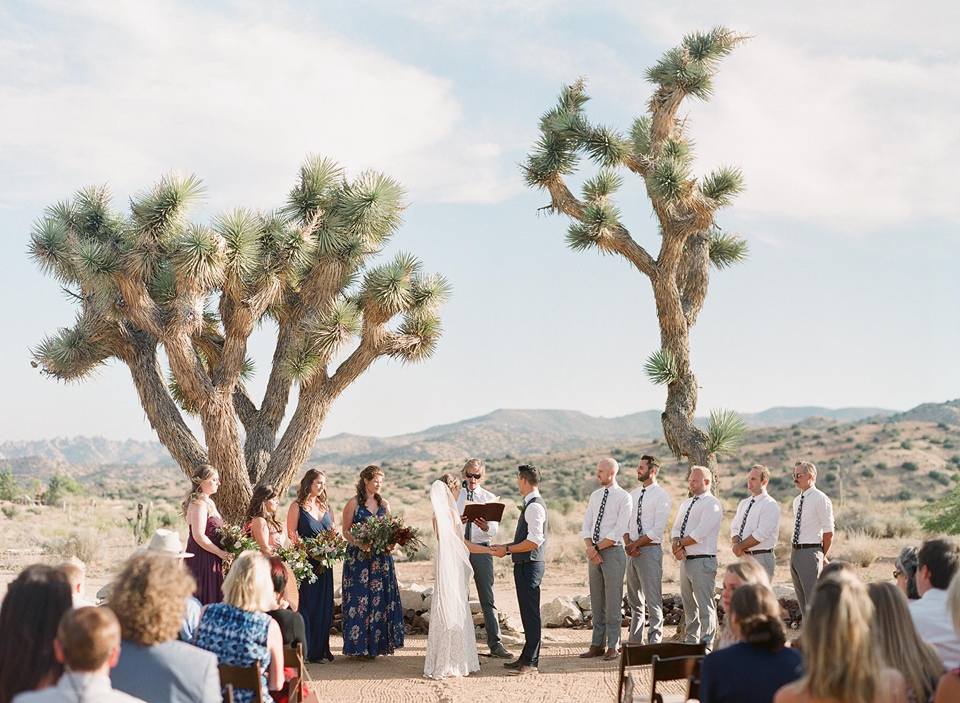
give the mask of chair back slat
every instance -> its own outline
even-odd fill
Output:
[[[626,668],[651,665],[653,657],[670,658],[686,656],[701,656],[705,654],[707,644],[703,643],[694,644],[675,642],[664,642],[655,644],[635,644],[625,643],[621,645],[618,690],[618,703],[622,701],[625,679]]]
[[[651,700],[655,703],[662,703],[662,698],[657,691],[657,683],[681,680],[688,681],[692,678],[699,678],[699,669],[703,656],[699,655],[664,658],[654,655],[651,663],[652,667]]]
[[[294,678],[287,682],[288,698],[288,703],[300,703],[301,698],[300,696],[304,675],[304,658],[303,643],[297,642],[293,647],[284,647],[283,653],[284,657],[284,667],[293,669],[295,673]]]
[[[233,689],[246,689],[254,692],[253,703],[264,703],[262,695],[261,682],[262,672],[260,662],[256,662],[252,667],[239,667],[228,665],[219,665],[221,686],[227,687],[232,686]]]

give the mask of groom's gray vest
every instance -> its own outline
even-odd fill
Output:
[[[547,543],[547,522],[545,519],[543,527],[544,541],[535,549],[529,552],[517,553],[511,554],[513,563],[521,563],[533,561],[543,562]],[[528,526],[525,517],[526,510],[532,503],[538,503],[543,506],[545,514],[546,512],[546,507],[545,503],[539,495],[524,505],[517,524],[514,540],[514,544],[519,543],[527,539],[528,531]]]

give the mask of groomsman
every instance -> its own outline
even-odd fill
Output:
[[[631,495],[616,483],[619,464],[613,458],[605,458],[597,464],[596,477],[601,487],[591,494],[582,526],[581,537],[584,541],[588,570],[593,626],[591,645],[587,651],[581,654],[581,658],[603,657],[605,661],[618,658],[621,633],[623,589],[626,561],[623,540],[632,512]]]
[[[806,605],[812,598],[813,590],[832,542],[834,527],[834,516],[831,500],[815,486],[817,474],[816,466],[812,462],[798,461],[795,465],[793,473],[794,482],[801,493],[793,500],[794,527],[792,536],[791,575],[801,613],[806,614]]]
[[[513,655],[505,649],[502,643],[497,609],[494,598],[494,581],[493,558],[490,554],[471,553],[469,556],[474,575],[477,592],[484,618],[484,626],[491,657],[511,659]],[[466,501],[482,504],[496,501],[496,496],[480,486],[485,477],[485,463],[480,459],[471,458],[467,461],[462,469],[463,487],[458,496],[457,507],[462,515]],[[489,546],[498,532],[498,523],[481,519],[469,522],[462,516],[465,527],[465,538],[473,543]]]
[[[685,618],[685,643],[705,642],[710,649],[716,633],[715,579],[717,571],[717,544],[723,509],[718,499],[711,494],[712,473],[707,467],[692,466],[688,478],[688,485],[691,497],[682,502],[678,511],[671,534],[674,557],[680,561],[681,596]]]
[[[740,502],[731,525],[731,541],[734,554],[739,557],[747,554],[757,560],[766,571],[772,584],[775,566],[774,549],[777,543],[779,534],[780,510],[779,504],[766,491],[770,475],[769,469],[765,466],[758,464],[752,466],[747,478],[747,488],[751,495]]]
[[[637,478],[641,486],[631,492],[632,510],[624,540],[627,563],[626,588],[631,611],[629,643],[642,644],[645,610],[649,609],[648,644],[660,643],[662,639],[663,612],[662,603],[662,541],[672,506],[672,500],[668,492],[657,483],[660,466],[656,458],[649,455],[643,455],[637,469]]]

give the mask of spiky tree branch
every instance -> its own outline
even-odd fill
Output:
[[[635,120],[628,135],[589,122],[584,109],[588,100],[583,79],[563,88],[556,104],[540,118],[540,137],[523,167],[528,184],[550,193],[548,209],[571,219],[566,238],[570,248],[620,254],[651,281],[660,327],[660,348],[646,361],[646,371],[654,382],[667,385],[667,398],[663,421],[665,440],[677,456],[710,466],[715,464],[717,443],[693,424],[698,386],[690,365],[689,334],[706,300],[711,262],[719,270],[746,258],[745,240],[723,233],[714,223],[718,210],[729,205],[744,187],[740,170],[723,166],[700,180],[693,173],[693,155],[684,120],[677,116],[682,103],[689,97],[709,99],[720,60],[727,55],[745,38],[721,26],[708,32],[689,34],[679,46],[669,51],[646,74],[655,87],[646,113]],[[614,198],[623,181],[619,171],[624,168],[641,177],[659,226],[660,246],[656,259],[638,243],[624,224]],[[600,169],[584,183],[582,200],[572,193],[565,180],[576,172],[584,157]]]

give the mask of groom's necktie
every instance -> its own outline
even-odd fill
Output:
[[[599,509],[593,532],[593,544],[595,545],[600,541],[601,523],[604,513],[607,500],[609,493],[609,488],[605,488]]]
[[[469,541],[471,540],[473,524],[471,520],[471,522],[467,522],[466,527],[465,534],[465,538]],[[474,491],[467,489],[467,501],[474,501]]]

